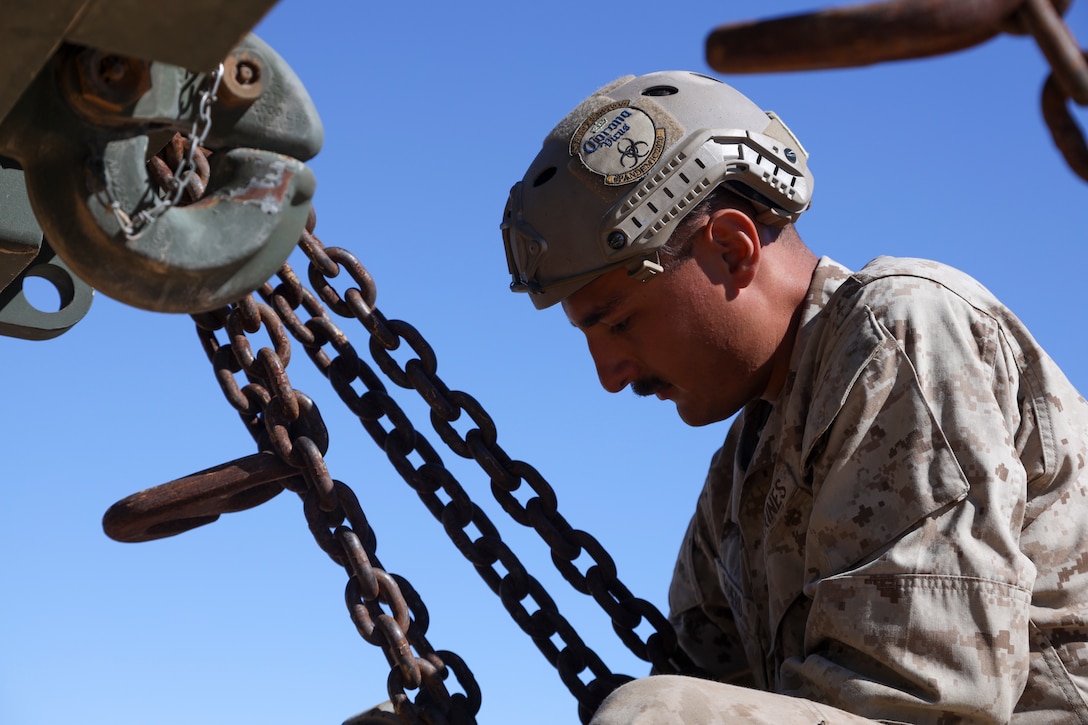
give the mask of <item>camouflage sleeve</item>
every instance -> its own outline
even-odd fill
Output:
[[[718,584],[715,559],[720,535],[720,522],[724,520],[731,485],[730,476],[735,434],[738,426],[734,426],[726,442],[713,461],[695,513],[689,524],[680,549],[669,591],[670,620],[677,632],[679,645],[698,667],[708,675],[720,681],[740,685],[753,685],[751,674],[730,608]]]
[[[803,636],[805,656],[788,659],[781,668],[781,690],[880,720],[920,724],[954,722],[1007,723],[1026,684],[1029,654],[1029,609],[1036,569],[1018,546],[1029,476],[1018,455],[1018,430],[1032,405],[1017,367],[1017,354],[994,319],[936,283],[911,278],[909,287],[867,291],[857,303],[832,315],[832,332],[820,340],[823,371],[806,413],[803,462],[811,484],[812,510],[806,545],[807,596],[812,604]]]

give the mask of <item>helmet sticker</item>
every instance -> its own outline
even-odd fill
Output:
[[[578,156],[586,168],[603,177],[605,185],[618,186],[637,181],[649,173],[661,156],[665,147],[665,130],[655,126],[652,118],[645,112],[624,100],[606,106],[585,119],[572,136],[570,143],[570,154]]]

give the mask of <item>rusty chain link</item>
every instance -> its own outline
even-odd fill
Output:
[[[1083,132],[1068,108],[1069,101],[1088,106],[1088,57],[1063,19],[1073,0],[890,0],[883,2],[829,9],[785,17],[723,25],[713,29],[706,39],[706,62],[720,73],[754,73],[811,70],[863,66],[881,62],[920,58],[958,51],[987,41],[1001,33],[1032,35],[1052,71],[1043,86],[1041,101],[1043,116],[1055,144],[1073,172],[1088,182],[1088,149]]]

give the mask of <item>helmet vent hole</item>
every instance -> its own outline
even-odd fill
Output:
[[[541,186],[552,178],[556,174],[557,170],[555,167],[549,167],[536,176],[532,183],[534,188]]]
[[[656,85],[642,91],[642,95],[647,96],[666,96],[678,94],[679,90],[676,87],[668,85]]]

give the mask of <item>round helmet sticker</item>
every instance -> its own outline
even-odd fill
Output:
[[[571,138],[570,153],[578,156],[585,167],[591,171],[602,176],[606,185],[615,186],[631,183],[640,179],[650,171],[663,153],[665,145],[665,132],[663,128],[657,128],[649,115],[640,109],[630,106],[628,101],[621,101],[607,106],[585,119]]]

